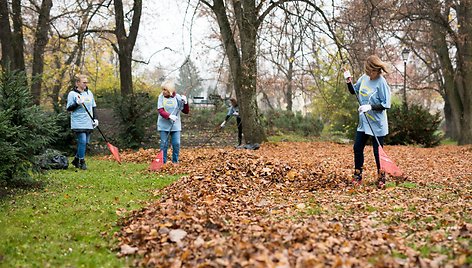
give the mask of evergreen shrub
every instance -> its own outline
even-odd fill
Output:
[[[293,133],[304,136],[319,136],[323,128],[323,124],[320,119],[314,116],[309,114],[305,116],[298,112],[295,113],[290,111],[278,110],[274,110],[264,114],[264,119],[263,121],[266,126],[267,132],[269,135],[279,133],[279,132],[286,133]]]
[[[120,126],[120,135],[119,133],[121,147],[135,149],[141,148],[149,126],[155,126],[156,117],[152,110],[157,106],[148,93],[138,92],[124,97],[120,96],[115,99],[116,105],[114,106],[115,112],[119,120]]]
[[[56,124],[59,128],[58,137],[52,146],[52,148],[65,153],[71,156],[75,155],[76,149],[76,137],[70,126],[70,112],[67,111],[65,107],[65,102],[63,107],[58,105],[54,106],[55,117],[56,119]]]
[[[15,72],[8,70],[3,70],[0,74],[0,164],[0,184],[15,185],[15,183],[29,178],[29,174],[35,164],[35,156],[43,153],[46,148],[50,147],[51,143],[56,140],[59,129],[56,124],[57,118],[55,114],[44,111],[38,106],[33,105],[31,95],[27,83],[26,75],[22,72]]]
[[[432,114],[426,109],[421,106],[413,104],[409,106],[407,111],[402,105],[393,104],[391,109],[388,110],[389,128],[389,133],[386,138],[386,144],[393,144],[404,145],[413,144],[421,145],[425,147],[432,147],[437,145],[441,142],[442,136],[440,131],[441,119],[439,112]]]
[[[197,109],[191,106],[191,110],[190,115],[192,118],[192,120],[188,120],[195,124],[196,124],[196,129],[203,127],[214,127],[220,124],[224,120],[226,116],[226,112],[221,111],[215,112],[215,109]],[[236,119],[230,119],[232,121]]]

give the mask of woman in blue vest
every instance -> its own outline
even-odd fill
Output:
[[[157,107],[158,111],[157,130],[160,134],[160,149],[163,153],[163,163],[167,163],[167,153],[169,146],[168,141],[170,136],[172,147],[172,163],[178,163],[180,150],[180,140],[182,127],[180,113],[189,114],[189,107],[186,96],[175,93],[175,84],[171,81],[165,81],[161,86],[162,91],[158,98]]]
[[[70,91],[68,95],[66,108],[71,114],[70,118],[72,131],[74,132],[77,140],[77,148],[75,156],[72,163],[75,167],[85,170],[87,169],[85,161],[86,147],[90,140],[91,134],[94,128],[98,126],[98,120],[96,116],[96,105],[93,93],[87,88],[88,80],[86,75],[79,75],[74,77],[75,85],[72,91]],[[87,112],[87,109],[90,113],[90,116]]]
[[[361,184],[364,159],[364,148],[370,136],[373,144],[373,151],[378,172],[377,187],[384,188],[386,181],[385,172],[380,170],[380,163],[378,145],[383,146],[385,136],[388,134],[388,122],[386,110],[391,107],[391,95],[390,88],[382,74],[387,72],[387,65],[377,55],[371,55],[366,59],[364,67],[365,73],[357,81],[353,86],[352,82],[352,78],[346,71],[345,75],[347,82],[348,88],[351,94],[356,94],[360,103],[358,110],[359,114],[359,123],[357,128],[354,146],[354,160],[355,168],[353,178],[353,184]],[[378,140],[373,139],[374,134]]]

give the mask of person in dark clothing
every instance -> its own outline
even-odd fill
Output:
[[[238,146],[242,146],[242,127],[241,118],[239,114],[239,108],[237,100],[235,98],[231,98],[230,101],[231,105],[228,109],[225,119],[220,125],[220,128],[224,128],[227,122],[231,117],[232,116],[236,117],[237,126],[238,130]]]

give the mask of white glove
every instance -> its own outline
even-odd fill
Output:
[[[170,114],[169,119],[175,122],[178,118],[176,115],[171,115]]]
[[[79,105],[85,104],[84,103],[84,99],[83,99],[78,95],[76,99],[76,103]]]
[[[235,116],[239,116],[239,113],[237,112],[235,112],[231,115]]]
[[[92,124],[93,126],[93,128],[95,128],[99,125],[99,121],[96,119],[94,119]]]
[[[359,106],[358,110],[360,114],[372,110],[372,106],[369,104],[365,104],[367,105],[363,105]]]
[[[189,103],[187,101],[187,97],[183,95],[182,94],[181,98],[185,105],[186,104]]]
[[[227,121],[223,121],[220,126],[220,128],[223,128],[225,126],[226,122]]]
[[[351,71],[348,70],[344,71],[344,78],[347,79],[351,77],[352,77],[350,72]]]

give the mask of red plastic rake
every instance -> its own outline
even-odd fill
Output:
[[[112,143],[109,143],[105,136],[102,132],[98,126],[95,128],[97,128],[105,141],[106,142],[109,149],[116,161],[120,164],[121,164],[121,159],[119,153],[119,149],[111,144]],[[82,104],[82,105],[92,120],[93,120],[93,118],[89,111],[86,107],[85,104]]]

